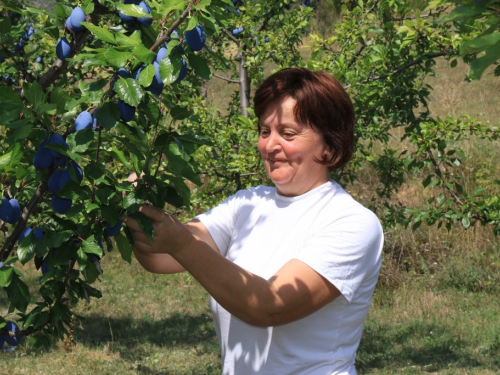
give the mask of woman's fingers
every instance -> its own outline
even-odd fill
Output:
[[[166,215],[165,211],[163,210],[150,205],[143,205],[139,208],[139,212],[141,212],[155,222],[163,222]]]

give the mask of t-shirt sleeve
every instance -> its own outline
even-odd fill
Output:
[[[344,303],[350,303],[355,293],[363,281],[369,278],[376,280],[380,269],[383,240],[383,232],[378,218],[369,210],[362,208],[331,221],[323,223],[311,236],[296,258],[309,266],[333,284],[342,294]]]
[[[205,213],[199,215],[195,218],[201,221],[207,229],[212,237],[222,255],[226,256],[234,228],[236,216],[238,199],[237,195],[233,195]]]

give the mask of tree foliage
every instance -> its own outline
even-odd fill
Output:
[[[369,169],[378,183],[370,204],[387,226],[431,224],[469,227],[477,222],[490,225],[500,233],[498,192],[486,192],[481,185],[470,187],[463,184],[466,155],[460,142],[472,137],[492,142],[498,139],[498,131],[471,118],[434,118],[427,105],[432,87],[424,80],[433,73],[437,59],[447,59],[453,67],[460,57],[471,63],[471,78],[479,78],[487,66],[498,62],[498,2],[459,2],[431,1],[425,9],[417,10],[404,0],[340,1],[341,18],[328,37],[307,34],[310,23],[321,4],[311,0],[311,6],[286,0],[231,1],[227,0],[148,0],[149,9],[134,1],[86,0],[59,2],[53,11],[39,9],[18,1],[1,1],[0,36],[0,122],[3,136],[0,146],[0,167],[3,210],[9,215],[16,199],[22,208],[18,221],[7,217],[1,228],[5,236],[0,253],[0,283],[10,303],[8,316],[0,319],[0,334],[9,335],[4,322],[15,319],[21,325],[17,337],[29,336],[31,344],[48,346],[69,331],[73,308],[79,300],[101,297],[94,283],[102,274],[99,259],[116,247],[125,261],[131,262],[131,237],[121,224],[123,215],[134,215],[151,236],[153,227],[136,209],[145,201],[183,215],[206,209],[237,190],[266,181],[255,147],[257,123],[251,108],[252,91],[264,78],[265,72],[295,65],[328,71],[343,83],[356,105],[358,146],[352,164],[332,176],[348,187]],[[420,179],[424,187],[435,193],[431,199],[411,208],[394,195],[409,180]],[[207,100],[207,81],[221,80],[233,85],[225,108],[213,108]],[[38,299],[34,298],[18,267],[31,261],[40,272]],[[202,25],[207,41],[200,51],[187,43],[186,34]],[[78,5],[85,14],[82,31],[71,31],[71,14]],[[59,59],[55,54],[64,36],[71,47],[68,58]],[[300,48],[306,36],[312,56],[304,61]],[[397,135],[409,146],[402,151],[388,142]],[[139,176],[135,185],[127,179],[132,172]]]

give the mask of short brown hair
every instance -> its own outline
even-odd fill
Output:
[[[271,75],[260,85],[255,94],[254,101],[254,109],[256,116],[260,119],[269,106],[287,97],[293,98],[297,102],[293,112],[298,121],[309,126],[322,135],[325,143],[331,151],[331,157],[324,156],[319,162],[328,165],[330,169],[338,169],[345,165],[352,157],[354,145],[354,110],[352,102],[339,81],[329,74],[324,72],[314,72],[304,68],[286,68]]]

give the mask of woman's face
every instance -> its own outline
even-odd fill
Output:
[[[293,98],[288,97],[274,104],[270,104],[260,120],[261,131],[259,136],[258,147],[263,159],[267,174],[277,187],[278,193],[285,196],[298,196],[319,186],[329,180],[328,167],[315,161],[321,160],[323,155],[328,154],[328,149],[321,136],[310,127],[297,121],[293,112],[296,102]]]

